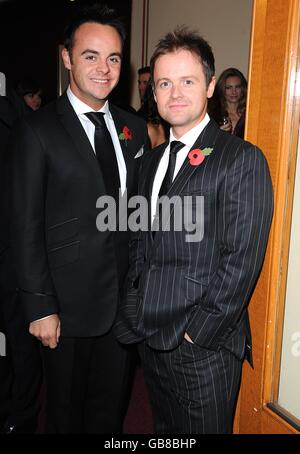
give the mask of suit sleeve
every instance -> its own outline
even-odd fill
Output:
[[[205,295],[192,316],[186,330],[194,342],[206,348],[216,350],[222,347],[229,335],[233,332],[235,327],[246,308],[252,291],[259,274],[264,258],[273,211],[273,193],[271,180],[267,163],[261,151],[255,147],[244,149],[232,163],[220,188],[218,200],[219,208],[219,216],[218,223],[219,227],[218,238],[221,257],[219,265],[209,284]]]
[[[129,251],[129,269],[125,281],[124,296],[120,305],[119,304],[117,320],[115,324],[115,332],[119,340],[124,343],[128,343],[137,342],[137,296],[140,277],[145,262],[144,237],[143,232],[140,230],[136,232],[130,232]],[[143,157],[139,158],[140,160],[138,184],[138,194],[141,195],[142,177],[145,157],[149,151],[145,140],[144,144],[145,150]],[[145,132],[144,136],[146,137],[146,127],[143,125]]]
[[[11,241],[17,274],[19,292],[21,301],[25,306],[29,322],[59,312],[55,289],[51,277],[47,257],[45,230],[45,210],[47,187],[47,169],[46,154],[41,139],[35,131],[23,120],[14,130],[11,148]]]
[[[137,292],[139,278],[145,263],[144,237],[142,230],[138,230],[137,232],[131,232],[130,236],[129,249],[129,262],[128,281],[127,279],[128,287],[128,292],[132,293],[132,294]],[[143,180],[142,178],[143,172],[143,165],[145,158],[146,154],[149,152],[147,148],[141,160],[139,171],[139,175],[138,194],[141,195],[141,188]]]

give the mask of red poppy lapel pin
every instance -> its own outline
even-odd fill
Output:
[[[189,161],[192,166],[197,166],[201,164],[204,161],[205,157],[211,154],[213,150],[213,148],[206,148],[202,149],[198,148],[190,151],[188,155]]]
[[[127,146],[127,142],[128,140],[132,140],[133,135],[132,134],[132,133],[127,126],[124,126],[122,131],[123,132],[118,135],[120,141],[125,141],[126,146]]]

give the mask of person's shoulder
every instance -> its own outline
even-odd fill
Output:
[[[262,162],[267,163],[266,157],[263,152],[258,146],[254,144],[249,141],[234,135],[229,134],[223,131],[221,132],[230,136],[230,149],[235,152],[233,153],[234,157],[239,159],[246,163],[247,162],[253,162],[258,161]]]
[[[153,162],[157,161],[162,154],[168,144],[168,142],[164,142],[164,143],[153,148],[148,147],[142,157],[142,166],[146,174],[150,165],[151,167]]]
[[[109,107],[116,126],[122,130],[119,131],[124,133],[124,129],[127,129],[127,133],[130,133],[133,138],[135,138],[135,143],[137,139],[137,141],[145,144],[148,143],[147,125],[145,121],[136,114],[126,111],[118,106],[112,105],[110,103]]]
[[[234,149],[238,153],[242,151],[243,150],[256,149],[254,148],[258,148],[250,142],[246,140],[245,139],[225,131],[221,130],[217,124],[213,121],[212,122],[214,127],[214,131],[216,135],[215,138],[217,144],[229,149],[232,152]]]
[[[241,140],[242,140],[245,153],[252,153],[252,155],[256,157],[259,160],[263,160],[261,161],[267,162],[267,160],[264,153],[262,149],[261,149],[256,145],[246,140],[240,139]]]
[[[214,153],[215,159],[219,159],[228,166],[232,165],[236,159],[242,160],[246,163],[248,161],[253,161],[256,159],[260,161],[266,161],[263,151],[256,145],[242,138],[235,135],[229,133],[220,129],[216,123],[212,119],[210,126],[210,130],[211,141],[211,145],[218,153]]]
[[[24,122],[32,126],[32,127],[42,125],[50,122],[52,117],[53,118],[57,116],[57,111],[56,107],[57,103],[57,100],[54,100],[43,106],[39,109],[35,111],[32,111],[24,116],[23,121],[24,119]]]
[[[51,135],[56,127],[57,121],[57,115],[56,104],[57,100],[55,100],[35,111],[31,111],[27,113],[22,117],[15,121],[12,129],[16,132],[16,135],[22,137],[25,135],[33,133],[40,135]]]
[[[43,106],[34,113],[38,114],[36,116],[38,119],[38,116],[43,117],[47,115],[50,115],[57,114],[57,106],[61,99],[61,97],[51,101]]]
[[[245,139],[238,136],[232,135],[225,132],[223,133],[226,134],[230,136],[231,140],[231,142],[237,150],[237,153],[241,153],[243,152],[247,153],[250,152],[254,153],[258,155],[263,155],[263,153],[261,149],[256,145]]]
[[[158,153],[165,149],[166,148],[168,144],[168,140],[166,140],[166,141],[158,145],[151,150],[151,153]]]
[[[158,145],[151,149],[150,148],[146,154],[148,159],[156,159],[166,148],[168,144],[168,141],[166,141]]]

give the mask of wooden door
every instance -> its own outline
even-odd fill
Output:
[[[283,434],[300,433],[299,420],[278,406],[278,390],[286,285],[288,262],[293,193],[295,181],[295,171],[298,143],[300,101],[299,43],[300,0],[254,0],[250,63],[246,139],[258,145],[264,152],[269,164],[273,183],[275,198],[275,209],[268,247],[262,272],[249,306],[253,338],[254,370],[246,363],[244,365],[242,382],[235,422],[235,433],[279,433]]]

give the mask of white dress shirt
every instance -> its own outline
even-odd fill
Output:
[[[183,164],[188,154],[198,137],[210,120],[209,114],[206,114],[204,118],[200,123],[190,130],[179,139],[175,138],[171,127],[170,134],[169,143],[165,150],[163,155],[160,160],[154,180],[153,184],[151,200],[151,211],[152,223],[156,214],[158,197],[161,186],[164,178],[167,171],[169,161],[169,157],[170,143],[173,141],[180,141],[186,145],[176,153],[176,162],[173,179],[173,182]]]
[[[104,112],[104,119],[112,139],[116,155],[119,173],[121,189],[122,195],[126,188],[126,179],[127,173],[126,166],[117,131],[111,114],[109,110],[109,104],[107,100],[104,105],[98,112]],[[84,114],[90,112],[96,112],[76,97],[68,86],[67,92],[67,96],[79,119],[87,135],[93,149],[95,151],[94,141],[95,125]]]

